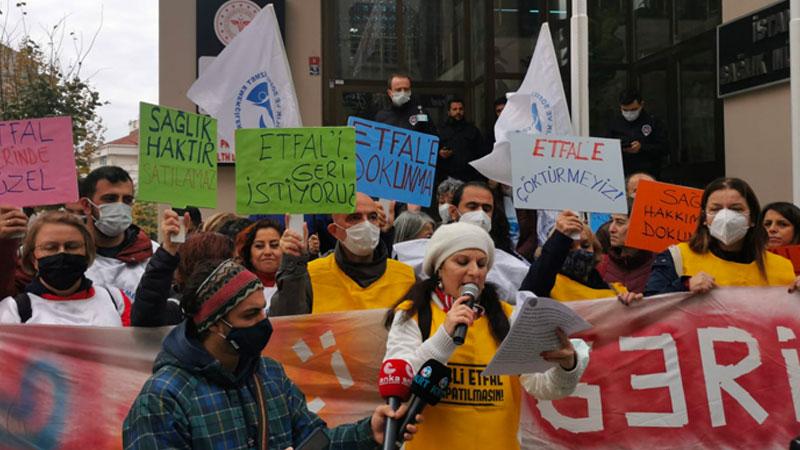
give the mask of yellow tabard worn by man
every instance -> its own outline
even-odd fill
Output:
[[[498,344],[491,332],[488,319],[483,315],[469,327],[464,344],[456,349],[447,364],[452,371],[451,380],[446,396],[435,406],[424,410],[424,421],[414,439],[404,446],[409,450],[438,450],[445,447],[462,450],[477,449],[497,449],[510,450],[519,449],[517,434],[520,419],[521,387],[518,376],[493,376],[485,377],[480,375],[496,352]],[[446,313],[436,305],[431,304],[431,336],[445,321]],[[514,307],[502,302],[505,314],[510,317]],[[398,309],[406,310],[411,306],[411,302],[404,302]]]
[[[555,282],[550,294],[550,298],[563,302],[590,299],[597,299],[604,298],[615,297],[620,293],[628,292],[620,283],[610,283],[615,289],[597,289],[586,286],[562,274],[557,274]]]
[[[415,276],[411,267],[392,259],[387,259],[385,272],[379,279],[365,287],[361,286],[348,276],[336,263],[334,253],[308,263],[308,271],[312,287],[313,297],[312,313],[321,313],[368,309],[391,308],[404,296],[415,281]]]
[[[676,261],[676,271],[679,276],[693,276],[702,271],[713,276],[716,284],[720,286],[746,286],[789,285],[795,280],[794,270],[791,261],[778,255],[766,251],[764,257],[766,280],[761,274],[755,261],[748,264],[738,263],[724,260],[714,255],[711,251],[701,254],[694,252],[687,243],[681,243],[676,246],[680,253],[680,262]]]

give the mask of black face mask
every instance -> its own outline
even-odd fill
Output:
[[[60,253],[37,259],[38,269],[38,277],[49,286],[57,290],[65,290],[76,284],[83,276],[88,267],[88,262],[86,256],[66,253]]]
[[[265,319],[250,327],[244,328],[235,328],[223,320],[231,329],[225,338],[236,351],[243,357],[258,357],[269,342],[273,330],[269,318]]]
[[[586,283],[592,270],[595,268],[595,258],[594,253],[581,249],[570,251],[561,268],[561,273],[576,281]]]

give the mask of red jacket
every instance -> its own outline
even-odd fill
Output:
[[[640,250],[636,250],[631,254],[622,255],[619,249],[612,248],[609,252],[603,256],[601,261],[596,268],[604,280],[609,283],[614,282],[622,283],[630,292],[643,293],[651,271],[651,266],[655,256],[652,252]]]

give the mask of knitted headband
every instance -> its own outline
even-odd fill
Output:
[[[191,317],[197,328],[198,332],[203,332],[234,308],[251,294],[258,291],[263,290],[263,286],[257,276],[233,260],[229,259],[220,263],[199,287],[197,295],[201,304],[199,310]]]

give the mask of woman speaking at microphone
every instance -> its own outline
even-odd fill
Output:
[[[442,441],[457,449],[520,449],[517,435],[521,403],[521,387],[539,399],[555,399],[569,395],[574,389],[588,362],[588,347],[580,340],[576,349],[566,335],[559,333],[561,348],[541,354],[545,359],[559,364],[545,373],[516,376],[496,376],[484,377],[480,374],[493,357],[509,330],[512,305],[500,300],[493,285],[484,283],[494,259],[494,245],[488,233],[478,226],[466,223],[455,223],[441,226],[432,236],[423,263],[423,270],[431,278],[415,283],[400,303],[387,315],[386,324],[389,329],[385,359],[396,358],[408,361],[416,370],[427,360],[433,358],[449,366],[452,371],[448,392],[439,404],[425,411],[425,420],[414,440],[406,444],[407,450],[440,449]],[[474,309],[468,306],[469,296],[461,296],[462,286],[475,284],[480,292]],[[457,346],[453,338],[459,323],[469,327],[463,345]]]

